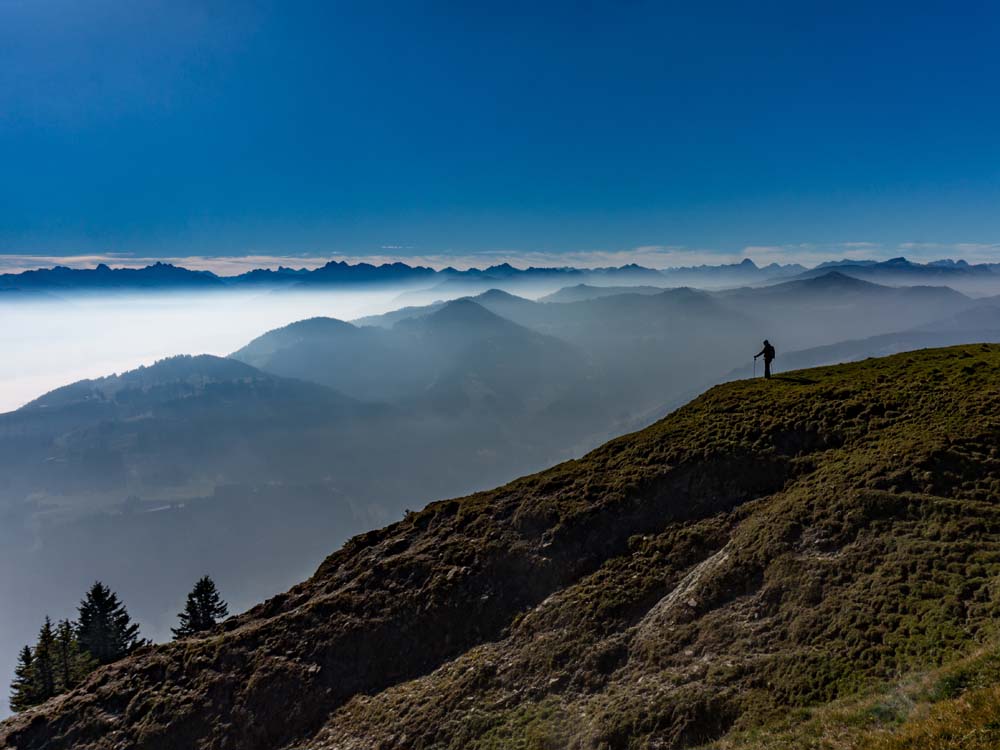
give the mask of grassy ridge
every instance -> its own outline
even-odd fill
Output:
[[[642,748],[688,746],[764,724],[795,710],[871,690],[889,678],[946,663],[995,638],[1000,615],[1000,457],[997,452],[999,347],[975,346],[922,352],[789,374],[780,379],[732,383],[716,388],[651,428],[619,439],[583,459],[521,481],[520,518],[539,519],[555,533],[591,513],[596,500],[656,493],[644,484],[657,466],[710,465],[715,484],[702,475],[690,496],[721,495],[727,483],[761,488],[758,498],[690,522],[664,518],[659,532],[638,535],[594,572],[517,618],[504,641],[473,651],[422,680],[351,702],[332,722],[331,740],[398,724],[419,728],[417,748]],[[657,605],[712,556],[715,560],[686,595],[658,614]]]
[[[933,671],[913,674],[860,696],[813,708],[793,711],[781,721],[756,730],[738,733],[705,746],[701,750],[859,750],[993,750],[1000,746],[1000,647],[994,645]]]

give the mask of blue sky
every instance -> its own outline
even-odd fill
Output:
[[[753,253],[765,258],[888,254],[989,256],[1000,251],[1000,7],[996,3],[594,2],[565,3],[303,2],[0,0],[0,254],[129,254],[144,257],[308,254],[431,258],[491,256],[640,257],[651,248],[696,259]]]

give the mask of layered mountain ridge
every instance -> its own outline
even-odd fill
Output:
[[[309,580],[221,625],[206,636],[148,648],[97,673],[81,688],[0,725],[0,746],[20,748],[395,748],[679,748],[714,742],[911,670],[934,666],[995,640],[1000,601],[994,582],[1000,571],[1000,452],[1000,394],[996,381],[1000,345],[970,345],[720,385],[645,430],[619,438],[583,457],[488,492],[435,503],[391,526],[354,538],[326,560]]]
[[[450,267],[440,269],[397,262],[375,264],[332,260],[317,268],[260,268],[229,276],[202,270],[194,270],[160,261],[141,268],[123,267],[112,268],[103,262],[91,268],[50,267],[0,275],[0,291],[145,290],[161,289],[204,290],[231,288],[308,288],[399,285],[403,287],[431,284],[430,289],[445,295],[450,289],[484,290],[497,285],[527,285],[544,281],[565,284],[696,286],[719,288],[771,283],[793,278],[805,279],[823,275],[833,268],[851,277],[884,283],[905,284],[920,283],[957,284],[995,281],[1000,264],[945,260],[920,263],[898,257],[885,261],[835,261],[822,263],[810,269],[796,263],[759,266],[748,258],[738,263],[652,269],[632,263],[617,267],[579,268],[568,266],[519,268],[505,262],[484,268],[457,269]]]

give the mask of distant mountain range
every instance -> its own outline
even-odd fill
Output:
[[[433,286],[459,283],[480,285],[521,284],[538,281],[579,282],[598,280],[619,283],[664,281],[661,272],[632,264],[615,268],[581,269],[567,267],[518,269],[506,263],[482,269],[458,270],[450,267],[439,270],[396,262],[379,265],[331,261],[323,266],[312,270],[281,267],[275,270],[259,269],[233,276],[220,276],[208,271],[195,271],[166,263],[158,263],[142,268],[112,268],[103,263],[92,269],[76,269],[61,266],[0,275],[0,290],[126,290],[171,289],[216,289],[250,287],[299,288],[354,286]]]
[[[803,279],[821,276],[833,269],[844,275],[871,282],[900,286],[907,285],[936,285],[949,286],[959,291],[974,294],[996,294],[1000,283],[1000,263],[970,264],[963,260],[940,260],[923,264],[910,261],[903,257],[897,257],[883,262],[847,260],[828,262],[798,274],[795,278]]]
[[[714,289],[771,283],[790,279],[819,277],[833,268],[846,275],[881,283],[958,284],[1000,280],[1000,264],[970,264],[964,261],[945,260],[922,264],[898,258],[883,262],[846,260],[825,262],[810,270],[798,264],[757,266],[749,258],[735,264],[707,265],[656,270],[634,264],[604,268],[542,267],[517,268],[507,263],[487,267],[461,270],[450,267],[438,270],[424,266],[412,266],[399,262],[378,265],[332,261],[316,269],[258,269],[234,276],[220,276],[211,272],[192,270],[162,262],[142,268],[112,268],[103,263],[92,269],[77,269],[60,266],[0,275],[0,292],[13,290],[34,291],[196,289],[263,288],[302,289],[353,286],[391,286],[416,288],[441,300],[498,288],[531,290],[533,286],[546,285],[551,289],[583,285],[662,288],[684,286]],[[412,302],[428,302],[434,299],[414,298]],[[560,301],[568,301],[568,291]],[[401,305],[411,301],[402,297]]]

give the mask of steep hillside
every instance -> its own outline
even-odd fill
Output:
[[[586,456],[489,492],[433,504],[390,527],[357,537],[327,559],[309,580],[222,625],[209,636],[153,647],[95,674],[84,687],[2,725],[0,746],[28,748],[424,748],[666,748],[735,741],[754,726],[788,720],[790,710],[840,699],[912,670],[928,669],[995,641],[1000,604],[1000,482],[999,346],[977,345],[915,353],[719,386],[644,431],[611,442]]]

